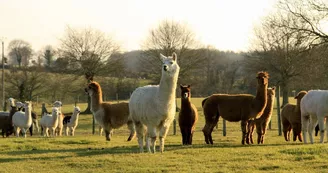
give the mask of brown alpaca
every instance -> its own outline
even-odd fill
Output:
[[[190,85],[186,86],[180,85],[181,93],[181,109],[179,113],[179,123],[180,129],[182,136],[182,141],[183,145],[192,145],[192,140],[193,134],[195,127],[195,125],[198,119],[198,113],[196,107],[192,104],[190,100],[191,98],[191,90]]]
[[[255,96],[248,94],[238,94],[234,95],[226,94],[214,94],[203,100],[202,104],[206,123],[203,129],[206,144],[213,144],[212,136],[211,134],[214,128],[218,122],[220,116],[224,119],[231,122],[236,122],[241,121],[242,139],[242,144],[244,144],[247,136],[247,124],[250,119],[255,119],[259,118],[263,113],[267,103],[267,97],[268,79],[269,77],[267,72],[258,72],[257,77],[258,84],[257,85],[257,92]]]
[[[110,134],[112,130],[112,129],[116,129],[121,127],[126,124],[127,124],[130,131],[130,135],[128,139],[129,142],[135,135],[135,130],[134,125],[131,118],[129,116],[129,108],[128,103],[122,102],[123,103],[112,104],[108,102],[103,102],[102,97],[102,90],[100,86],[97,82],[90,82],[85,90],[89,95],[91,98],[91,110],[94,116],[96,121],[105,131],[106,140],[110,142]]]
[[[263,144],[264,142],[264,137],[266,133],[267,127],[271,119],[273,108],[275,97],[275,89],[274,87],[272,88],[268,88],[267,93],[267,104],[262,116],[258,119],[252,120],[249,121],[248,126],[248,136],[246,140],[246,143],[249,144],[249,142],[253,144],[253,135],[254,129],[256,126],[256,130],[258,135],[258,141],[257,139],[258,144]]]
[[[301,110],[300,106],[301,100],[307,93],[307,91],[300,91],[295,97],[295,99],[297,99],[297,105],[287,104],[283,106],[282,105],[281,116],[283,128],[284,137],[286,141],[290,141],[291,130],[293,130],[293,141],[296,141],[297,136],[300,142],[302,142],[302,133],[301,114]]]

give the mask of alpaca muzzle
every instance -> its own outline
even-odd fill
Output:
[[[163,66],[164,71],[167,71],[168,70],[168,66],[166,65]]]
[[[88,94],[88,91],[86,87],[85,89],[84,89],[86,94]]]

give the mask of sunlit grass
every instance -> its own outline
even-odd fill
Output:
[[[277,123],[277,116],[275,110],[272,119],[272,129],[267,132],[264,145],[241,145],[241,140],[240,123],[235,123],[227,122],[227,136],[222,136],[222,119],[220,119],[218,128],[213,133],[214,145],[206,145],[201,130],[204,125],[204,118],[201,109],[201,105],[202,98],[194,98],[193,101],[199,111],[199,120],[197,124],[192,146],[181,146],[181,135],[177,126],[177,134],[173,136],[173,126],[172,126],[166,139],[165,152],[152,154],[148,153],[138,154],[137,139],[127,142],[128,132],[126,127],[114,131],[114,134],[110,142],[105,141],[105,137],[92,134],[92,115],[81,115],[78,128],[74,137],[66,136],[51,138],[46,138],[42,137],[38,134],[32,137],[28,136],[26,139],[13,137],[0,139],[0,172],[118,172],[326,172],[327,168],[328,150],[327,144],[318,144],[318,138],[315,138],[315,144],[311,145],[305,145],[299,142],[285,142],[282,136],[278,136]],[[63,112],[72,112],[74,104],[70,105],[64,105]],[[78,104],[84,110],[87,104]],[[34,109],[40,111],[39,106]],[[179,99],[177,104],[180,106]]]

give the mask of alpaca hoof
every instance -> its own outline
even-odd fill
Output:
[[[106,138],[106,141],[110,141],[110,138]]]

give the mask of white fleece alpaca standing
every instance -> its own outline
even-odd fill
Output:
[[[157,135],[157,129],[159,130],[160,150],[162,153],[164,150],[164,140],[166,136],[169,129],[170,125],[174,119],[175,114],[176,110],[176,89],[179,71],[180,67],[177,63],[177,56],[174,52],[171,57],[166,57],[161,54],[160,57],[163,63],[162,68],[162,74],[161,79],[159,85],[151,85],[137,88],[132,94],[130,99],[129,106],[130,114],[135,124],[137,133],[139,147],[141,152],[143,152],[143,147],[144,125],[147,129],[147,148],[149,152],[155,152],[156,139]],[[151,143],[151,149],[150,146],[150,141]]]
[[[53,137],[55,137],[55,131],[58,125],[59,118],[58,117],[60,114],[59,109],[57,107],[53,107],[52,112],[52,114],[50,114],[44,113],[40,121],[40,124],[43,129],[43,136],[46,135],[48,137],[49,137],[49,133],[48,131],[49,129]]]
[[[301,114],[302,130],[302,134],[304,139],[304,143],[307,143],[307,134],[308,132],[310,138],[310,142],[313,143],[314,141],[313,136],[313,132],[318,122],[319,126],[320,132],[320,142],[323,143],[324,141],[324,135],[325,129],[324,125],[325,121],[325,117],[328,116],[328,90],[311,90],[302,98],[301,103]],[[328,118],[326,118],[326,130],[328,127]],[[328,138],[328,132],[327,135],[327,140]]]
[[[62,136],[63,122],[64,116],[62,112],[62,102],[60,101],[56,101],[53,103],[53,107],[57,107],[60,114],[59,113],[58,120],[58,124],[55,134],[57,136]]]
[[[68,131],[70,131],[70,135],[73,136],[74,136],[75,128],[76,128],[78,124],[78,120],[80,112],[80,108],[78,107],[74,107],[73,115],[71,117],[68,121],[67,124],[64,125],[65,133],[67,137],[68,135]]]
[[[24,104],[25,112],[20,111],[16,112],[15,113],[12,118],[12,120],[15,130],[17,138],[18,136],[19,138],[19,133],[22,128],[25,139],[26,137],[26,130],[29,129],[32,124],[31,107],[31,103],[29,102],[25,102]]]

